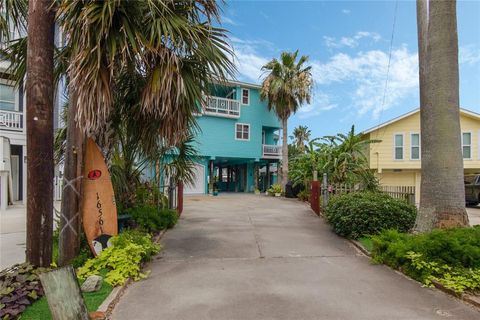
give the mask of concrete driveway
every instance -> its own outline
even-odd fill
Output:
[[[165,250],[146,268],[152,270],[149,278],[131,285],[114,310],[113,319],[320,319],[480,319],[480,313],[471,307],[437,290],[424,288],[419,284],[384,266],[371,264],[368,258],[363,256],[347,241],[333,234],[323,220],[315,216],[308,207],[298,201],[251,195],[232,194],[215,197],[201,197],[187,198],[184,214],[175,228],[167,232],[162,241]]]

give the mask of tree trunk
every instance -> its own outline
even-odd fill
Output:
[[[282,190],[285,191],[285,187],[288,181],[288,127],[288,118],[284,118],[286,119],[282,119],[282,163],[281,178]]]
[[[463,161],[461,146],[461,136],[459,106],[458,40],[456,18],[456,0],[446,0],[444,1],[430,1],[428,9],[428,26],[426,43],[426,52],[420,52],[420,81],[421,115],[422,173],[420,206],[415,228],[416,232],[425,232],[437,228],[444,228],[468,226],[468,218],[465,208],[465,199]],[[419,35],[424,36],[425,21],[419,25]],[[422,11],[427,8],[420,4],[421,13],[419,18],[422,22],[426,15]],[[425,50],[423,40],[419,46],[421,50]]]
[[[68,113],[67,126],[67,132],[65,156],[61,214],[60,221],[59,250],[59,265],[67,265],[79,253],[80,247],[81,221],[80,211],[83,167],[84,149],[85,136],[80,129],[75,120],[78,108],[77,103],[77,97],[74,90],[70,90],[69,99],[70,100]]]
[[[53,186],[54,170],[53,147],[54,134],[53,129],[53,121],[54,81],[53,77],[54,33],[54,14],[50,9],[52,4],[51,0],[28,1],[28,33],[27,56],[27,80],[26,84],[27,118],[26,122],[27,128],[27,218],[26,257],[28,262],[38,266],[49,266],[52,260],[53,206]]]

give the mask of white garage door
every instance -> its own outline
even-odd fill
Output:
[[[186,184],[185,186],[184,193],[187,194],[204,194],[205,192],[205,168],[203,165],[197,164],[194,169],[195,179],[193,184]]]

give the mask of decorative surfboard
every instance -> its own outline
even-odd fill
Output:
[[[110,238],[118,233],[117,211],[111,178],[102,153],[96,143],[89,137],[86,143],[84,172],[83,179],[83,196],[82,217],[84,229],[88,243],[94,255],[98,255],[104,249],[111,246]]]

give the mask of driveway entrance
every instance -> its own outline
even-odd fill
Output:
[[[333,234],[323,220],[314,215],[308,207],[298,201],[246,194],[230,194],[217,197],[186,197],[185,210],[179,223],[174,229],[167,232],[162,241],[163,252],[146,268],[152,270],[149,278],[131,285],[114,310],[113,319],[356,319],[477,319],[480,315],[475,309],[436,290],[424,288],[419,284],[381,265],[373,265],[347,241]]]

